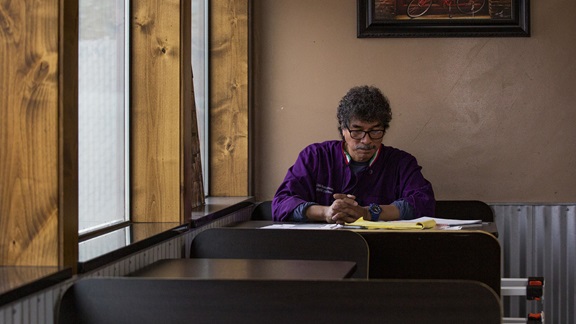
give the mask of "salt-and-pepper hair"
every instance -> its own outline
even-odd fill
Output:
[[[392,118],[391,106],[388,99],[379,89],[373,86],[365,86],[357,86],[350,89],[345,96],[341,99],[337,110],[338,128],[339,133],[343,138],[342,128],[348,127],[351,120],[355,119],[366,122],[373,122],[378,121],[386,131]]]

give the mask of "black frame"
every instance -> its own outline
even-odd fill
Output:
[[[388,17],[378,17],[375,8],[377,2],[385,7],[384,0],[357,0],[357,38],[387,38],[410,37],[530,37],[529,0],[511,0],[510,17],[500,19],[488,17],[482,18],[465,18],[452,19],[447,16],[437,16],[425,15],[415,18],[396,16],[396,12],[390,13]],[[396,11],[404,8],[397,9],[400,2],[406,4],[411,0],[393,0]],[[444,0],[433,0],[438,9]],[[486,12],[490,9],[490,2],[497,0],[486,0]]]

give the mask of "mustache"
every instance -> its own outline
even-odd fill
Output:
[[[355,148],[356,150],[360,149],[361,150],[367,150],[376,149],[376,146],[374,145],[365,145],[359,144],[361,145],[356,145]]]

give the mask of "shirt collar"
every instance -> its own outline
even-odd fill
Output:
[[[352,159],[348,152],[347,153],[344,147],[345,147],[345,141],[342,141],[342,152],[344,156],[346,164],[349,165],[352,160]],[[378,149],[370,160],[368,166],[371,167],[376,160],[379,155],[382,145],[383,144],[381,144]]]

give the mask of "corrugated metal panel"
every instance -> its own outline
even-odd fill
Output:
[[[543,276],[545,281],[543,302],[528,301],[523,297],[504,297],[504,314],[508,317],[526,317],[528,313],[536,313],[544,310],[545,322],[550,323],[576,323],[576,205],[532,205],[490,204],[494,210],[499,233],[499,238],[503,251],[503,269],[502,278],[525,278],[531,276]]]

